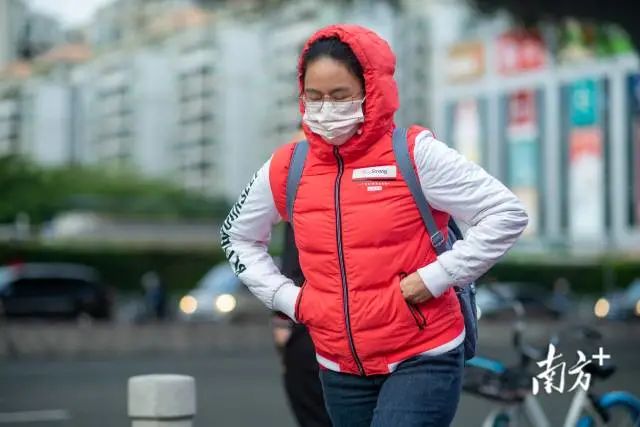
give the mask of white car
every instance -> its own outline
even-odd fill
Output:
[[[264,316],[267,310],[257,298],[253,296],[247,288],[235,275],[228,263],[221,263],[209,270],[205,275],[191,291],[180,299],[178,309],[179,318],[190,321],[218,321],[222,322],[242,319],[253,317]]]
[[[597,318],[604,319],[623,320],[640,319],[640,278],[634,280],[626,289],[611,292],[599,299],[595,304],[594,309],[594,313]]]

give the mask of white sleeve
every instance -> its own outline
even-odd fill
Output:
[[[464,239],[455,242],[451,250],[439,256],[436,261],[418,270],[419,275],[431,293],[437,297],[454,285],[465,285],[477,279],[496,263],[514,244],[529,223],[527,213],[518,198],[500,182],[479,166],[467,160],[457,152],[432,136],[431,132],[425,131],[417,136],[414,151],[414,157],[422,189],[430,205],[435,209],[446,212],[470,225]]]
[[[282,220],[276,208],[269,181],[270,159],[262,167],[252,178],[224,222],[220,232],[222,249],[236,274],[255,296],[261,300],[269,309],[279,310],[294,319],[295,305],[299,289],[294,282],[281,274],[273,259],[267,252],[273,225]]]

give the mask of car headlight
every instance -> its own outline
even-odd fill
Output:
[[[636,316],[640,316],[640,301],[639,299],[636,303],[635,308],[635,314]]]
[[[599,298],[594,307],[594,314],[599,318],[605,318],[608,314],[610,310],[610,304],[606,298]]]
[[[232,311],[236,308],[237,303],[236,299],[233,295],[229,294],[223,294],[218,296],[215,300],[215,306],[218,311],[222,313],[228,313]]]
[[[191,314],[195,313],[198,307],[198,302],[196,298],[192,296],[187,295],[182,298],[181,299],[179,303],[179,307],[182,312],[186,314]]]

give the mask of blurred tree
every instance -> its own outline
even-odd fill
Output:
[[[176,219],[181,218],[223,219],[230,209],[229,204],[225,201],[187,192],[170,183],[159,180],[152,180],[127,172],[114,172],[100,169],[75,166],[70,166],[55,168],[42,168],[16,156],[0,158],[0,222],[12,222],[19,212],[26,212],[33,222],[37,223],[50,219],[58,212],[70,209],[80,209],[120,216]]]
[[[556,22],[569,18],[573,18],[600,23],[616,23],[628,33],[637,51],[640,47],[640,25],[638,25],[638,2],[633,0],[610,1],[604,0],[585,0],[581,1],[569,0],[469,0],[470,4],[476,7],[482,13],[493,13],[500,10],[505,10],[516,19],[526,26],[531,26],[543,21]]]

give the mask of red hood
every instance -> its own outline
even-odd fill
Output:
[[[398,92],[394,76],[396,59],[388,43],[372,31],[358,25],[334,25],[323,28],[312,35],[305,45],[298,65],[299,89],[303,91],[302,68],[302,57],[312,43],[320,38],[337,37],[343,42],[349,45],[363,68],[365,84],[364,122],[361,128],[361,133],[355,135],[340,147],[340,152],[343,157],[357,157],[382,138],[382,136],[394,127],[393,116],[399,105]],[[307,126],[303,125],[304,132],[312,150],[315,154],[324,159],[333,158],[333,146],[329,145],[319,136],[313,133]],[[300,111],[304,114],[304,105],[300,101]]]

